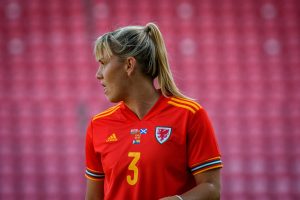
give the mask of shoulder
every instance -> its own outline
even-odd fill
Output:
[[[98,121],[102,119],[110,118],[114,117],[114,113],[115,115],[120,108],[121,107],[121,103],[118,103],[118,104],[107,109],[97,114],[92,117],[92,122]]]
[[[173,109],[180,109],[184,111],[187,111],[193,114],[197,113],[198,111],[203,110],[202,106],[195,101],[190,99],[178,97],[169,97],[167,103],[172,106],[175,108]]]

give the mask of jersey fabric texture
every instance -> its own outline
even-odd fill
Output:
[[[104,181],[104,200],[121,200],[125,199],[138,200],[151,200],[173,195],[181,194],[189,190],[196,185],[193,175],[209,170],[222,167],[219,150],[211,123],[205,111],[200,105],[193,101],[175,97],[164,97],[162,94],[156,103],[143,119],[139,119],[123,102],[93,117],[88,128],[86,138],[86,171],[85,176],[89,179],[96,181]]]

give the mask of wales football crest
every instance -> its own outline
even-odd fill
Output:
[[[162,144],[168,140],[171,134],[172,130],[170,127],[156,127],[155,136],[157,140],[160,144]]]

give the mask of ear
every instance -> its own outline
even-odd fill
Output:
[[[133,57],[128,57],[126,60],[126,64],[125,69],[127,73],[128,76],[130,76],[134,73],[136,66],[136,59]]]

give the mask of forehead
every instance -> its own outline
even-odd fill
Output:
[[[112,52],[109,45],[108,44],[107,39],[106,41],[106,37],[101,37],[97,39],[94,50],[95,56],[97,61],[100,61],[109,60],[112,55]]]
[[[121,61],[119,57],[115,55],[112,55],[108,57],[100,57],[98,61],[99,62],[106,64],[112,62],[113,63],[117,63],[115,62],[119,63]]]
[[[102,47],[101,49],[97,49],[96,53],[96,57],[97,61],[103,61],[101,62],[107,61],[111,59],[112,55],[108,54],[110,53]]]

